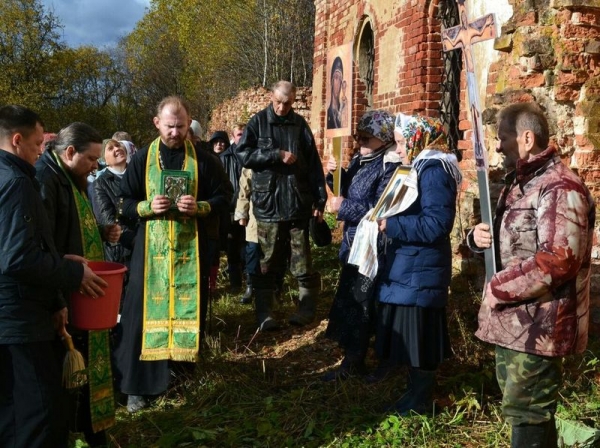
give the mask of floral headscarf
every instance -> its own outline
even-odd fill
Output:
[[[459,185],[462,180],[462,176],[458,163],[457,156],[449,148],[442,124],[439,119],[419,116],[408,116],[400,113],[396,118],[396,131],[401,133],[406,140],[406,145],[407,155],[409,162],[418,173],[432,160],[436,160],[442,163],[444,168]]]
[[[394,116],[384,110],[369,110],[360,119],[357,125],[357,132],[363,132],[371,135],[379,139],[385,143],[390,143],[394,142]]]
[[[406,151],[410,164],[416,158],[423,149],[428,148],[435,149],[448,152],[447,142],[442,123],[439,119],[421,116],[410,116],[402,114],[398,114],[395,121],[395,130],[401,133],[406,140]]]

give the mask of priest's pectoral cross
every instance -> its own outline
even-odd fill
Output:
[[[460,19],[460,25],[443,30],[441,36],[444,51],[450,51],[461,48],[464,56],[469,104],[472,123],[472,137],[477,173],[482,221],[490,225],[490,229],[493,228],[489,189],[487,153],[484,148],[483,125],[481,119],[481,109],[475,73],[474,60],[471,46],[476,43],[495,38],[496,34],[496,22],[493,14],[486,15],[472,22],[468,21],[465,4],[465,0],[457,0]],[[494,245],[485,251],[486,278],[488,282],[496,270]]]

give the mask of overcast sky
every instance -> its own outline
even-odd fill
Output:
[[[70,47],[77,47],[83,45],[90,45],[101,48],[115,45],[118,40],[131,32],[139,20],[143,17],[145,10],[150,4],[150,0],[41,0],[46,10],[53,10],[63,26],[63,39]]]

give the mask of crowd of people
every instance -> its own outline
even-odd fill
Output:
[[[437,368],[452,355],[446,313],[452,270],[451,234],[462,177],[456,153],[449,146],[439,119],[370,110],[358,119],[354,136],[358,150],[345,170],[330,156],[324,169],[309,125],[292,107],[297,92],[292,84],[282,80],[273,86],[269,105],[244,124],[214,132],[208,142],[201,141],[202,130],[183,97],[168,96],[158,104],[154,121],[159,136],[138,151],[129,134],[120,131],[107,140],[88,124],[75,122],[46,138],[42,119],[30,109],[15,105],[0,108],[0,230],[4,236],[0,275],[0,446],[23,447],[67,447],[69,430],[83,433],[89,446],[106,446],[106,431],[115,421],[115,389],[125,395],[127,410],[137,413],[168,389],[173,372],[193,372],[206,330],[208,302],[214,290],[221,252],[226,254],[229,287],[245,305],[253,302],[259,332],[282,328],[272,312],[287,269],[298,281],[297,308],[287,322],[300,327],[315,321],[321,277],[312,265],[309,222],[321,222],[335,171],[341,170],[340,192],[329,196],[329,208],[344,225],[339,257],[342,266],[325,336],[339,344],[345,354],[339,365],[321,376],[326,383],[360,376],[372,384],[400,374],[406,375],[406,389],[388,409],[402,415],[431,413]],[[465,241],[475,253],[496,246],[498,270],[485,287],[477,337],[496,346],[497,378],[503,394],[502,413],[512,427],[512,446],[556,447],[555,411],[562,378],[562,357],[584,351],[587,341],[590,267],[595,211],[594,202],[583,182],[559,160],[556,149],[549,145],[548,122],[537,104],[521,103],[502,109],[498,119],[498,152],[502,154],[509,174],[498,204],[493,226],[477,224]],[[88,261],[114,261],[127,266],[118,324],[111,330],[83,330],[70,324],[70,296],[74,291],[97,299],[108,285],[88,267]],[[375,219],[372,213],[401,165],[409,166],[416,179],[415,196],[400,211]],[[62,388],[60,372],[67,350],[60,340],[70,334],[90,371],[87,384],[73,390]],[[366,275],[348,259],[365,221],[375,222],[376,274]],[[369,373],[364,358],[373,347],[379,366]]]

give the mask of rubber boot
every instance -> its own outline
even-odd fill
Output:
[[[405,393],[392,408],[402,416],[408,416],[412,412],[419,414],[431,414],[433,407],[433,401],[432,397],[435,384],[436,370],[423,370],[410,367],[408,371],[407,389]]]
[[[299,290],[299,297],[297,311],[289,319],[289,323],[293,325],[302,326],[309,324],[315,319],[316,313],[316,303],[319,291],[320,281],[318,275],[313,276],[307,281],[300,283]]]
[[[252,299],[253,291],[251,283],[247,283],[246,289],[240,301],[241,304],[250,304],[252,303]]]
[[[273,290],[269,289],[254,289],[255,299],[255,310],[259,331],[270,331],[279,329],[279,325],[272,316],[273,298]]]
[[[512,427],[511,448],[519,448],[523,447],[530,448],[557,448],[557,441],[556,424],[553,416],[550,421],[539,424],[515,426]]]

